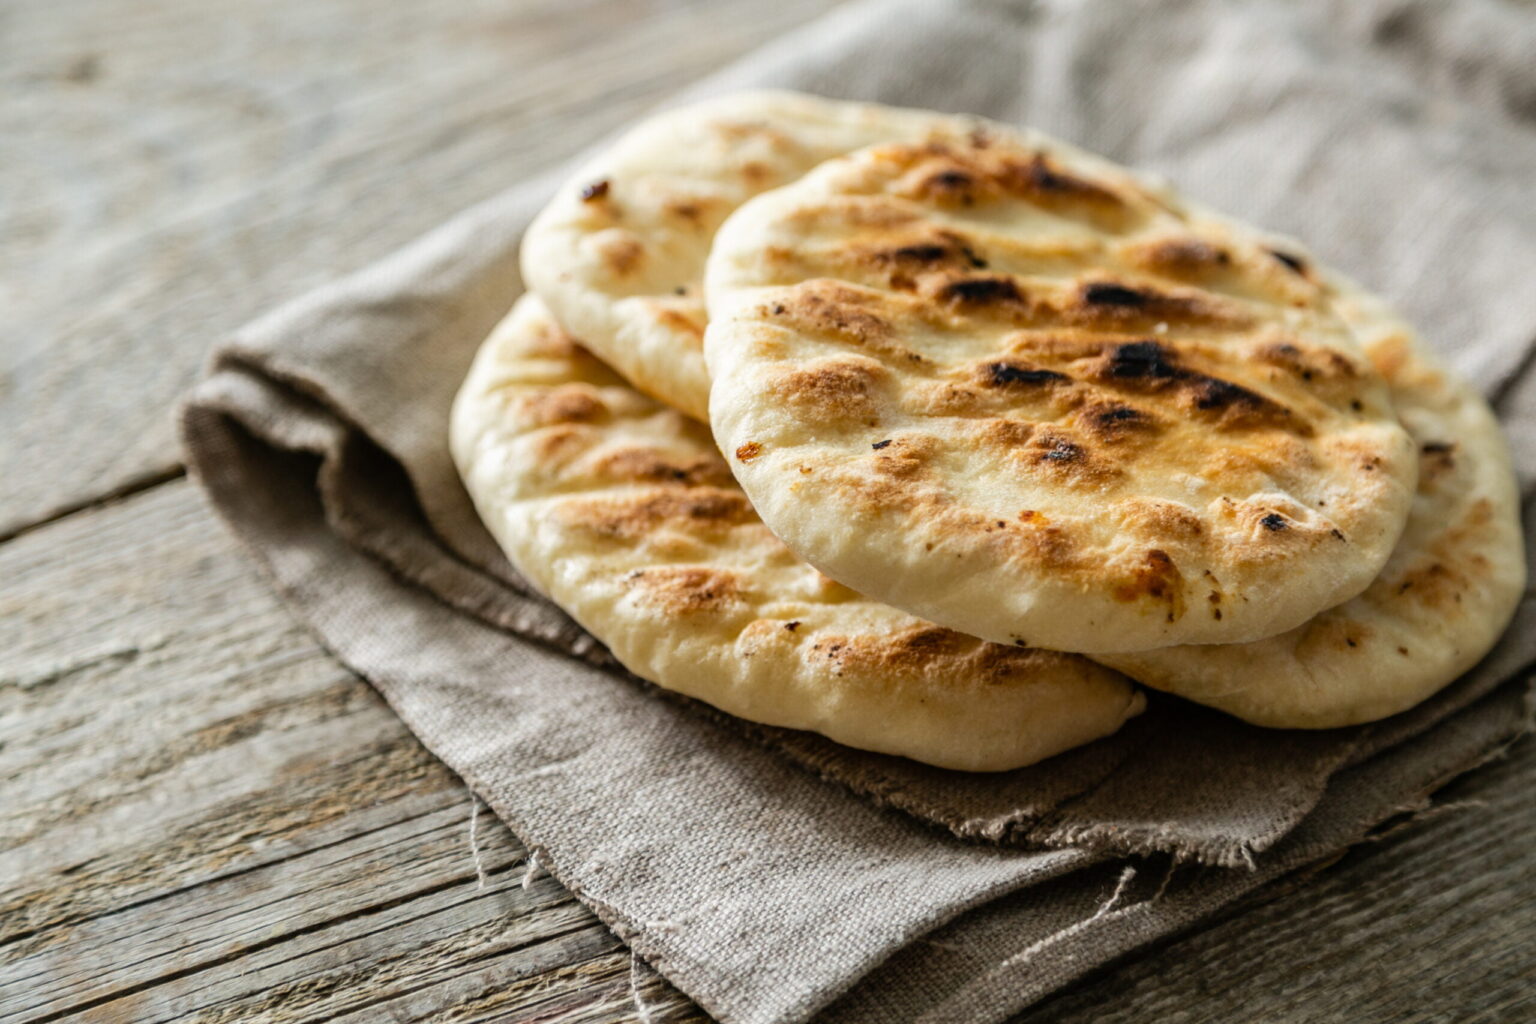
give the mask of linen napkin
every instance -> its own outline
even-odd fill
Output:
[[[1519,684],[1536,655],[1536,603],[1525,601],[1503,643],[1474,672],[1419,708],[1377,725],[1317,733],[1260,730],[1165,697],[1116,736],[1019,772],[975,777],[846,749],[811,735],[743,724],[625,676],[595,641],[521,582],[478,524],[446,453],[446,409],[476,347],[516,297],[519,232],[558,180],[543,177],[486,202],[404,251],[275,312],[220,346],[182,415],[188,462],[217,509],[328,648],[378,687],[422,741],[460,773],[560,879],[653,966],[723,1022],[996,1020],[1124,951],[1197,920],[1267,879],[1336,852],[1505,744],[1530,718]],[[763,84],[1021,121],[1173,179],[1199,199],[1306,240],[1320,256],[1400,302],[1440,352],[1496,399],[1510,428],[1524,483],[1536,478],[1536,390],[1529,372],[1536,322],[1536,115],[1535,24],[1499,0],[1457,4],[1027,4],[911,0],[846,6],[699,85],[694,95]]]

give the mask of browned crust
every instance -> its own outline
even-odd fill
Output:
[[[610,411],[604,402],[594,393],[590,385],[571,383],[532,393],[523,398],[520,404],[520,412],[532,424],[538,426],[553,426],[563,424],[599,423],[607,419]]]
[[[728,488],[735,482],[725,464],[718,457],[708,456],[673,458],[664,455],[652,447],[621,447],[604,453],[594,468],[594,475],[619,482],[658,483],[673,483],[689,487],[707,485]]]
[[[771,322],[788,327],[813,337],[832,339],[854,347],[878,347],[892,338],[895,330],[887,320],[869,308],[875,300],[867,293],[828,281],[812,281],[794,289],[783,301],[771,304],[766,311]]]
[[[701,344],[704,334],[705,326],[694,318],[678,310],[670,308],[662,308],[655,313],[655,319],[659,326],[671,331],[693,339]]]
[[[1228,588],[1274,576],[1281,562],[1324,557],[1331,546],[1356,569],[1376,553],[1347,537],[1371,506],[1404,494],[1386,416],[1386,388],[1362,357],[1351,355],[1349,329],[1305,259],[1272,251],[1238,228],[1180,207],[1112,171],[1100,176],[1007,140],[885,146],[825,167],[826,187],[807,187],[803,200],[765,205],[764,246],[742,237],[741,284],[764,288],[726,322],[739,325],[766,401],[789,411],[764,420],[816,440],[799,452],[793,442],[747,474],[780,473],[776,487],[922,534],[934,560],[991,560],[1048,575],[1114,621],[1180,621],[1199,601],[1198,637],[1253,630],[1254,613]],[[1055,523],[1033,510],[995,507],[1011,475],[1022,501],[1051,509],[1047,493],[1072,496]],[[946,468],[974,458],[1000,481],[996,488],[948,478]],[[868,571],[877,555],[858,538],[845,544],[850,574]],[[1023,202],[1071,223],[1060,224],[1001,206]],[[1038,236],[1008,232],[1015,217],[1044,226]],[[1147,608],[1119,620],[1114,600]],[[1201,577],[1208,568],[1231,578],[1226,587]],[[1004,640],[1007,626],[992,624],[987,635]]]
[[[892,146],[879,152],[878,159],[890,165],[888,173],[900,178],[894,194],[939,207],[970,207],[1006,200],[1023,200],[1060,216],[1085,220],[1107,230],[1126,230],[1138,220],[1137,196],[1126,195],[1122,188],[1073,174],[1045,152],[1021,152],[1013,146],[992,147],[986,140],[972,139],[965,143],[936,141],[924,146]]]
[[[618,278],[626,277],[636,272],[646,252],[642,240],[627,232],[613,234],[602,240],[597,249],[603,265],[610,274]]]
[[[839,359],[824,361],[801,368],[792,369],[779,375],[772,384],[772,391],[779,400],[804,410],[806,414],[824,422],[875,422],[878,418],[875,391],[888,373],[879,364],[869,360]]]
[[[723,569],[699,566],[662,566],[632,571],[624,579],[625,587],[641,603],[654,608],[668,616],[695,616],[705,614],[720,614],[741,604],[742,588],[739,574]]]
[[[747,499],[739,491],[713,487],[680,487],[646,491],[620,498],[599,498],[570,500],[559,507],[558,514],[566,525],[606,539],[630,542],[644,538],[660,528],[676,524],[693,531],[718,533],[735,526],[755,521],[755,515]]]
[[[887,636],[822,634],[805,650],[805,658],[832,663],[837,674],[850,673],[873,678],[919,679],[948,682],[959,679],[974,679],[985,685],[1003,685],[1014,682],[1026,682],[1048,666],[1056,671],[1058,654],[984,642],[953,630],[918,622],[911,627]]]

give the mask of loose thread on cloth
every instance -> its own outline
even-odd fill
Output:
[[[477,878],[477,889],[485,890],[487,883],[487,876],[480,848],[478,842],[478,821],[481,804],[478,797],[471,793],[471,808],[469,822],[469,842],[471,854]]]
[[[1090,928],[1100,921],[1123,917],[1148,907],[1157,900],[1157,896],[1122,907],[1117,906],[1137,875],[1135,867],[1127,865],[1122,871],[1113,890],[1091,916],[1043,937],[1003,960],[987,972],[988,978],[1005,978],[1045,950]],[[914,1024],[937,1024],[954,1020],[950,1007],[940,1005],[918,1019]]]
[[[999,964],[999,969],[1010,968],[1029,960],[1041,951],[1058,942],[1088,928],[1111,914],[1136,876],[1136,868],[1128,865],[1122,871],[1115,887],[1109,896],[1090,917],[1044,937]],[[1133,910],[1137,904],[1123,909],[1125,911]]]
[[[1108,914],[1117,904],[1129,886],[1136,876],[1136,869],[1132,866],[1126,866],[1123,870],[1115,887],[1108,899],[1101,905],[1097,912],[1084,923],[1090,924]]]
[[[1116,886],[1094,915],[1042,940],[1031,947],[1016,955],[1014,959],[1026,959],[1034,953],[1072,932],[1086,927],[1106,916],[1116,907],[1136,875],[1135,867],[1127,866],[1118,878]],[[1133,910],[1141,906],[1151,906],[1157,904],[1167,892],[1180,865],[1176,858],[1171,858],[1158,887],[1146,901],[1124,908],[1122,912]],[[927,946],[959,953],[970,952],[969,947],[924,936],[920,941]]]
[[[530,850],[525,871],[520,882],[520,887],[526,891],[537,877],[542,865],[541,865],[537,851]]]

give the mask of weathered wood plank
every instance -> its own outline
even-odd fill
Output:
[[[539,963],[616,948],[612,936],[547,878],[524,890],[505,881],[523,861],[521,846],[488,814],[478,820],[482,865],[497,885],[481,893],[468,840],[469,797],[463,785],[419,746],[368,687],[332,661],[284,611],[184,481],[140,496],[120,506],[75,516],[0,547],[0,651],[0,777],[7,779],[0,814],[0,1017],[32,1021],[128,998],[135,1021],[209,1006],[196,993],[232,1000],[272,986],[271,969],[297,986],[331,959],[383,969],[403,948],[428,949],[448,938],[484,956],[486,925],[531,947],[556,942]],[[390,986],[359,984],[358,996],[387,997]],[[556,941],[584,929],[588,947]],[[424,976],[415,967],[400,974],[419,986]]]
[[[0,601],[0,777],[7,779],[7,799],[0,806],[0,878],[23,880],[31,870],[70,871],[71,886],[5,900],[0,910],[4,933],[35,930],[302,849],[313,827],[418,791],[415,781],[436,772],[441,786],[454,784],[410,739],[372,692],[323,653],[266,592],[196,500],[190,484],[180,483],[113,509],[64,521],[36,541],[27,536],[0,548],[6,586]],[[256,832],[230,825],[236,811],[261,821]]]
[[[0,292],[6,309],[0,347],[0,536],[101,496],[163,479],[179,464],[169,413],[211,343],[270,306],[389,252],[472,203],[572,153],[690,81],[826,7],[829,0],[687,3],[618,0],[526,0],[497,4],[380,4],[367,0],[74,0],[10,0],[0,14]]]
[[[286,614],[184,481],[108,508],[72,516],[0,547],[0,779],[0,1020],[205,1021],[486,1021],[532,1019],[568,1024],[635,1019],[630,958],[619,942],[545,875],[520,884],[528,864],[520,844],[489,815],[480,815],[477,844],[488,884],[482,891],[468,837],[469,799],[461,783],[425,752],[366,686],[330,660]],[[1304,885],[1272,888],[1261,904],[1109,970],[1025,1015],[1021,1021],[1137,1021],[1518,1019],[1536,1012],[1530,981],[1536,948],[1536,744],[1524,743],[1510,759],[1454,786],[1447,798],[1484,802],[1423,822],[1354,853]],[[633,976],[654,1022],[705,1018],[644,969]]]

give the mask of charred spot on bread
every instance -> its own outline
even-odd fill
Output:
[[[1111,400],[1089,400],[1077,409],[1078,422],[1097,438],[1107,442],[1119,441],[1135,435],[1152,435],[1158,423],[1152,415],[1138,408]]]
[[[1224,379],[1202,375],[1192,376],[1194,385],[1193,392],[1196,406],[1202,410],[1223,409],[1240,405],[1255,408],[1271,406],[1288,414],[1283,408],[1245,387]]]
[[[893,286],[897,275],[903,272],[917,273],[943,270],[947,268],[962,270],[987,268],[988,264],[962,236],[946,230],[938,230],[918,240],[876,248],[865,257],[872,263],[893,271]],[[912,287],[909,281],[905,287]]]
[[[972,175],[960,169],[946,168],[931,175],[924,182],[922,188],[925,193],[936,198],[954,198],[966,203],[973,201],[972,190],[976,183]]]
[[[1110,378],[1125,380],[1166,380],[1176,378],[1182,371],[1175,365],[1173,352],[1155,340],[1143,340],[1115,346],[1109,356],[1106,372]]]
[[[1114,191],[1098,183],[1067,171],[1038,150],[1025,161],[1010,160],[1005,166],[1002,175],[1004,180],[1016,194],[1040,198],[1065,198],[1117,207],[1124,205],[1124,200]]]
[[[1030,464],[1049,472],[1056,481],[1074,486],[1091,487],[1098,486],[1122,473],[1115,463],[1098,455],[1081,439],[1069,435],[1060,430],[1048,427],[1042,427],[1031,431],[1028,443],[1020,451]]]
[[[1246,325],[1250,319],[1236,306],[1204,290],[1184,288],[1168,291],[1146,285],[1101,278],[1082,282],[1058,313],[1066,322],[1092,327],[1118,329],[1144,329],[1148,326],[1172,322],[1197,327],[1237,327]]]
[[[1156,303],[1160,298],[1153,293],[1112,282],[1101,281],[1084,284],[1081,294],[1084,302],[1093,305],[1107,305],[1140,309]]]
[[[1183,366],[1174,349],[1154,340],[1145,340],[1115,345],[1101,358],[1093,376],[1102,383],[1154,393],[1171,392],[1190,410],[1214,415],[1219,426],[1227,428],[1275,427],[1304,436],[1310,435],[1311,427],[1302,421],[1286,406],[1237,383]]]
[[[995,387],[1007,387],[1013,385],[1032,387],[1070,382],[1071,378],[1065,374],[1012,361],[999,361],[986,364],[984,381]]]
[[[944,246],[930,243],[905,246],[889,251],[889,257],[895,262],[933,263],[945,259],[948,255],[948,250]]]
[[[1086,451],[1082,446],[1070,441],[1060,438],[1053,438],[1048,444],[1040,455],[1040,459],[1057,463],[1074,462],[1082,462],[1086,456]]]
[[[1022,305],[1026,300],[1017,283],[1011,278],[999,276],[963,278],[946,282],[938,289],[936,297],[942,302],[963,307],[1010,305]]]

